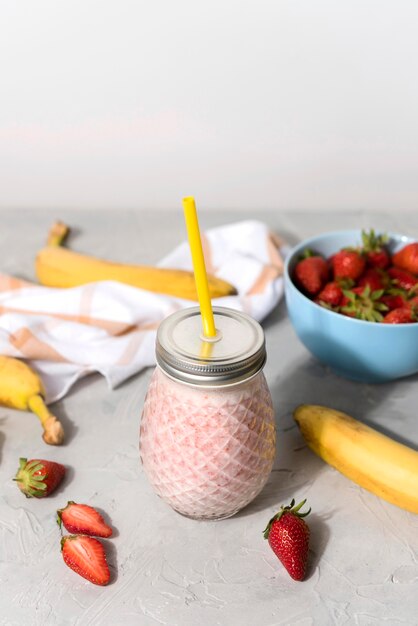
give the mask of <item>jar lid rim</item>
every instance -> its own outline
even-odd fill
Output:
[[[220,340],[216,342],[207,342],[200,336],[201,320],[199,307],[191,307],[172,314],[161,323],[157,333],[156,346],[156,357],[158,365],[172,378],[196,385],[208,386],[225,385],[252,377],[263,368],[266,360],[266,353],[264,333],[261,325],[247,314],[225,307],[214,306],[213,309],[216,328],[220,330]]]

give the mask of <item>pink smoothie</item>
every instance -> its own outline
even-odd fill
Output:
[[[234,385],[215,388],[196,387],[173,380],[157,367],[153,375],[145,402],[140,429],[140,451],[144,469],[157,494],[179,512],[195,519],[216,519],[231,516],[250,502],[261,491],[270,474],[275,454],[275,432],[274,413],[270,394],[262,371],[250,379]]]

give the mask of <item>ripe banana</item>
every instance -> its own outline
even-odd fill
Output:
[[[40,283],[50,287],[72,287],[103,280],[113,280],[154,292],[170,295],[181,298],[198,301],[193,272],[181,270],[115,263],[71,251],[61,246],[69,231],[66,225],[58,223],[53,226],[48,239],[48,245],[38,252],[36,259],[36,274]],[[237,294],[236,290],[231,284],[212,275],[208,275],[209,295],[214,298]]]
[[[63,427],[56,417],[51,414],[45,404],[44,399],[45,392],[41,379],[24,361],[10,357],[4,356],[0,356],[0,405],[26,411],[30,410],[38,416],[44,430],[43,438],[46,443],[53,445],[59,445],[63,442],[64,436]]]
[[[356,483],[387,501],[411,512],[418,513],[418,452],[386,436],[345,414],[336,410],[322,406],[312,405],[302,405],[297,407],[293,414],[302,434],[310,448],[324,460]]]

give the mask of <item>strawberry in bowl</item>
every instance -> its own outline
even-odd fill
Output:
[[[418,282],[417,261],[418,243],[406,236],[353,230],[326,233],[299,243],[288,255],[285,265],[285,289],[288,312],[297,335],[308,349],[320,360],[342,376],[365,382],[383,382],[418,373]],[[300,278],[300,264],[309,253],[309,258],[315,258],[317,267],[327,266],[327,274],[321,273],[320,287],[313,292],[307,289]]]

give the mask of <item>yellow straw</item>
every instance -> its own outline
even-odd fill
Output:
[[[200,353],[199,355],[201,359],[206,360],[207,360],[211,359],[213,352],[213,350],[215,343],[212,339],[211,341],[206,340],[202,340],[201,342]]]
[[[212,338],[216,336],[216,331],[210,297],[204,258],[201,241],[197,214],[194,197],[188,197],[183,199],[183,205],[186,224],[194,271],[195,280],[203,326],[203,337]]]

